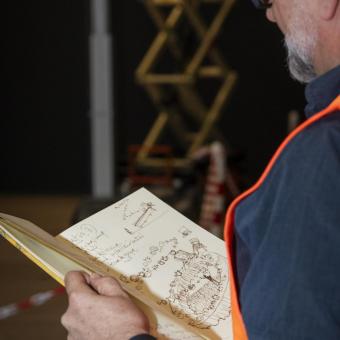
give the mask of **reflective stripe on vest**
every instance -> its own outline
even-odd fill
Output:
[[[248,338],[246,330],[241,313],[239,303],[235,280],[233,265],[234,265],[233,259],[233,248],[234,222],[235,210],[238,204],[244,199],[256,191],[261,186],[271,170],[273,166],[282,152],[291,140],[310,125],[335,111],[340,110],[340,94],[327,108],[311,117],[289,134],[276,151],[260,178],[255,185],[239,196],[232,202],[227,211],[224,233],[224,237],[226,244],[229,269],[230,274],[231,300],[231,312],[232,316],[233,338],[235,340],[247,340]]]

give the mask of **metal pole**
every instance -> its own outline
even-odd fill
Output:
[[[113,197],[115,189],[114,153],[113,120],[114,115],[113,108],[113,84],[112,42],[109,30],[109,0],[90,0],[91,30],[89,40],[90,72],[90,102],[91,124],[91,159],[92,181],[92,196],[99,199]]]

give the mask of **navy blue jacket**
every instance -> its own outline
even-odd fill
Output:
[[[340,110],[308,127],[290,142],[281,155],[263,184],[257,191],[240,203],[235,213],[235,240],[237,277],[241,309],[248,335],[250,340],[340,340]],[[340,93],[340,65],[338,67],[310,83],[306,89],[307,106],[305,114],[309,117],[327,107]]]
[[[241,308],[247,331],[250,340],[340,340],[340,110],[308,127],[290,143],[281,155],[260,189],[240,203],[236,210],[235,221],[235,251],[237,278]],[[340,93],[340,65],[311,83],[306,87],[306,98],[308,102],[306,109],[307,118],[317,113],[329,105]],[[139,335],[132,340],[155,339],[148,335]]]

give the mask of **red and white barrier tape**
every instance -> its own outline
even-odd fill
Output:
[[[21,311],[29,309],[36,306],[39,306],[46,303],[46,302],[59,295],[64,294],[65,288],[61,286],[51,290],[35,294],[28,298],[17,303],[13,303],[5,306],[0,307],[0,320],[8,318],[17,314]]]
[[[197,156],[202,156],[209,155],[210,161],[205,187],[205,190],[202,203],[199,224],[217,236],[221,236],[222,232],[222,228],[225,206],[225,197],[226,159],[226,150],[220,142],[213,142],[208,148],[202,149],[201,154]]]

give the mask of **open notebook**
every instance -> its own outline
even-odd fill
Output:
[[[148,191],[142,188],[118,202],[76,224],[54,237],[30,222],[4,214],[0,214],[0,234],[4,237],[62,285],[66,274],[69,270],[80,270],[110,275],[119,280],[124,288],[149,317],[153,334],[159,339],[232,339],[231,311],[228,269],[224,242],[192,222]]]

